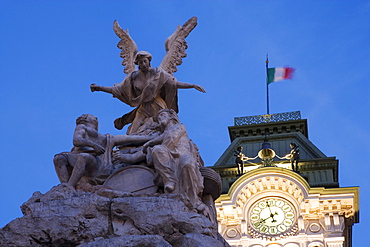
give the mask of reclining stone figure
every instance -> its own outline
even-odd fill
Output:
[[[201,211],[203,209],[197,208],[205,205],[201,203],[200,195],[201,196],[203,189],[203,178],[199,170],[199,158],[198,151],[195,145],[188,137],[185,126],[180,122],[175,111],[171,109],[161,109],[158,113],[155,119],[160,126],[162,133],[153,139],[147,142],[143,146],[143,151],[146,155],[147,163],[152,163],[156,171],[159,176],[157,182],[162,180],[165,193],[172,193],[185,194],[189,199],[193,206]]]

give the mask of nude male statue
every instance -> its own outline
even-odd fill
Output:
[[[92,183],[93,178],[101,175],[103,168],[106,168],[103,175],[109,175],[110,171],[109,163],[111,162],[111,150],[115,145],[128,143],[135,144],[142,144],[154,137],[148,136],[131,136],[121,135],[113,136],[109,134],[100,134],[98,131],[98,120],[95,116],[88,114],[84,114],[76,119],[76,126],[73,137],[73,144],[74,146],[70,152],[64,152],[55,155],[53,160],[56,172],[61,183],[66,183],[74,187],[79,183]],[[104,162],[106,167],[102,167]]]

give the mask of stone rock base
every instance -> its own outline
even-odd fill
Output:
[[[66,185],[62,184],[52,188],[49,192],[42,194],[36,191],[31,198],[21,206],[24,216],[12,221],[0,230],[0,246],[78,246],[85,247],[118,246],[133,247],[176,246],[180,247],[191,246],[209,246],[216,247],[229,246],[217,232],[217,226],[206,217],[192,208],[190,203],[180,195],[164,194],[147,194],[137,195],[111,190],[103,187],[94,192],[90,190],[86,191],[76,190]]]

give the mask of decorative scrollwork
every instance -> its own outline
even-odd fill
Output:
[[[234,120],[234,124],[235,126],[246,125],[256,124],[273,122],[277,122],[293,120],[300,120],[301,116],[300,111],[296,111],[294,112],[290,112],[274,114],[269,114],[252,116],[240,117],[235,117]]]

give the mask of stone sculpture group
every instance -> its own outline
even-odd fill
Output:
[[[194,16],[165,41],[167,54],[158,68],[151,68],[152,55],[146,51],[137,51],[137,46],[126,30],[122,30],[116,21],[114,24],[114,30],[121,39],[117,46],[122,49],[121,56],[126,67],[124,71],[127,75],[122,82],[109,87],[90,84],[91,91],[101,91],[111,94],[121,101],[136,108],[114,121],[115,127],[121,130],[126,124],[131,124],[128,128],[126,135],[119,135],[113,136],[109,134],[103,135],[98,132],[98,119],[94,116],[85,114],[77,118],[73,141],[74,146],[70,152],[65,152],[55,155],[54,160],[55,168],[61,183],[66,183],[74,187],[80,184],[102,185],[108,177],[120,168],[135,165],[143,165],[152,169],[154,176],[154,184],[160,192],[186,195],[194,207],[203,212],[205,208],[202,202],[203,180],[200,170],[204,165],[201,159],[196,146],[188,137],[185,126],[181,124],[177,114],[178,109],[177,92],[179,88],[194,88],[201,92],[206,92],[201,86],[178,81],[172,74],[177,70],[176,65],[181,64],[181,59],[186,56],[185,50],[187,46],[185,39],[198,23]],[[127,192],[132,188],[120,188],[120,190]],[[138,64],[138,71],[134,66]],[[113,147],[118,148],[112,152]],[[135,191],[141,189],[135,187]],[[124,175],[121,179],[125,179]]]
[[[193,88],[201,92],[205,92],[202,86],[178,81],[173,75],[186,55],[187,44],[184,40],[197,24],[197,18],[193,17],[179,27],[165,42],[166,54],[160,66],[156,68],[151,67],[152,54],[139,50],[127,31],[122,30],[115,20],[113,28],[120,40],[117,46],[122,50],[120,54],[123,59],[124,71],[127,75],[122,82],[109,87],[90,84],[91,91],[102,91],[108,93],[135,109],[114,121],[115,128],[120,129],[129,124],[126,134],[120,135],[102,134],[98,132],[98,118],[89,114],[84,114],[77,118],[73,138],[73,147],[71,151],[56,154],[53,161],[60,183],[45,194],[37,192],[21,207],[24,216],[14,220],[0,230],[0,246],[7,246],[188,246],[229,246],[217,232],[217,222],[214,200],[221,194],[221,180],[218,174],[210,168],[205,167],[197,147],[188,136],[185,125],[180,122],[178,115],[178,89]]]
[[[119,168],[137,168],[143,166],[153,168],[153,182],[161,192],[181,194],[187,196],[193,206],[201,212],[205,209],[201,201],[203,189],[203,178],[199,170],[203,165],[197,147],[188,137],[185,126],[181,124],[175,110],[165,108],[158,111],[153,118],[151,131],[146,135],[114,135],[107,134],[103,135],[98,132],[98,120],[94,115],[84,114],[77,118],[73,141],[74,146],[70,152],[64,152],[54,156],[54,165],[60,182],[74,187],[85,184],[94,185],[103,185],[109,176],[111,181],[116,171],[123,171]],[[120,187],[119,190],[126,192],[140,191],[140,183],[126,187]],[[112,152],[113,146],[120,146],[120,148]],[[143,179],[138,172],[136,180]],[[136,175],[131,172],[126,176]],[[124,175],[118,179],[125,179]]]

